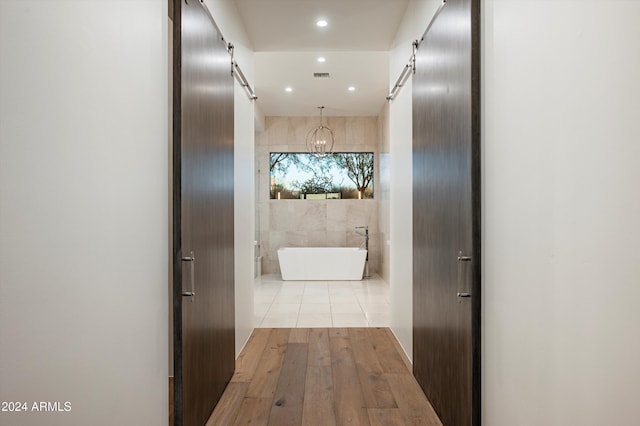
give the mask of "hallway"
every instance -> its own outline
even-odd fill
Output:
[[[256,329],[237,360],[235,374],[206,425],[331,425],[353,424],[366,425],[442,425],[409,370],[410,365],[389,328],[355,328],[269,329]]]
[[[367,31],[383,35],[376,21],[356,25],[343,13],[326,17],[329,26],[315,30],[313,16],[292,16],[284,3],[303,9],[312,3],[288,0],[236,0],[170,1],[150,1],[0,0],[0,324],[0,401],[71,402],[70,412],[0,412],[2,426],[166,425],[168,384],[176,365],[194,366],[173,357],[175,342],[167,328],[175,305],[197,305],[166,288],[175,278],[167,263],[186,257],[182,291],[194,293],[189,272],[206,261],[235,260],[234,297],[225,296],[235,315],[219,327],[226,332],[235,326],[235,336],[228,349],[227,379],[233,377],[236,357],[253,333],[255,240],[269,229],[273,217],[256,219],[255,161],[257,149],[276,144],[255,144],[263,118],[292,116],[305,111],[255,110],[267,100],[259,67],[273,53],[293,50],[256,44],[246,30],[271,24],[263,10],[303,29],[288,34],[319,34],[317,44],[296,51],[294,71],[309,66],[305,76],[323,85],[332,79],[315,79],[311,71],[337,73],[351,52],[363,50],[336,32],[347,28],[360,38]],[[638,425],[640,258],[639,140],[640,92],[640,0],[479,0],[480,52],[480,119],[481,215],[481,312],[481,397],[476,406],[484,426]],[[173,5],[206,6],[211,11],[260,99],[251,101],[238,81],[234,86],[234,149],[224,157],[234,165],[234,245],[222,251],[174,254],[170,226],[181,189],[168,188],[178,163],[169,148],[182,129],[174,125],[173,90],[183,87],[172,73],[175,29]],[[355,77],[387,69],[382,90],[370,104],[380,116],[378,155],[378,214],[379,246],[390,254],[378,272],[391,284],[389,324],[407,354],[421,352],[413,337],[415,312],[433,312],[414,307],[413,264],[426,264],[433,254],[463,259],[466,255],[428,245],[416,253],[410,248],[413,232],[413,92],[455,98],[459,85],[437,84],[418,89],[411,73],[394,101],[384,100],[411,52],[442,0],[407,0],[406,11],[379,51],[389,64],[366,69]],[[243,353],[240,372],[251,362],[251,377],[237,377],[229,389],[239,391],[236,404],[256,409],[260,396],[244,399],[266,360],[267,342],[252,361]],[[304,383],[321,371],[338,390],[341,369],[348,361],[351,381],[359,384],[358,363],[352,358],[305,366]],[[334,96],[323,90],[329,101],[304,96],[302,85],[283,78],[276,94],[304,99],[314,115],[319,104],[335,109]],[[295,342],[274,337],[285,331],[266,330],[276,349],[278,374],[285,373]],[[350,81],[341,88],[354,101],[361,94],[375,94],[367,84]],[[197,71],[219,63],[199,49],[188,61]],[[379,371],[399,408],[380,409],[393,416],[405,404],[394,393],[392,374]],[[272,406],[282,376],[269,380],[274,395],[268,396],[265,422],[282,407]],[[192,85],[189,93],[218,94],[218,84]],[[253,10],[258,25],[244,25],[239,3]],[[273,140],[277,142],[303,128],[281,125]],[[453,66],[459,61],[443,50],[432,61]],[[348,331],[335,346],[349,343],[351,356],[359,351]],[[465,32],[470,23],[453,16],[450,27]],[[357,18],[365,21],[375,8],[353,8]],[[318,224],[301,211],[294,220],[310,227]],[[313,8],[333,4],[343,7],[355,1],[313,2]],[[217,188],[220,180],[208,179],[198,189]],[[328,37],[342,43],[344,50],[328,49]],[[361,126],[356,129],[361,141],[373,140]],[[203,425],[214,408],[213,402],[204,409]],[[223,72],[229,77],[230,59],[226,53]],[[290,69],[274,59],[279,75]],[[197,326],[192,335],[215,334]],[[284,24],[268,35],[286,34]],[[331,355],[331,338],[326,338],[325,354]],[[198,300],[206,300],[206,291],[198,287]],[[333,127],[347,137],[346,125]],[[423,357],[413,356],[415,371]],[[283,41],[300,42],[302,37],[288,37]],[[461,0],[446,0],[447,9]],[[404,1],[378,1],[391,6]],[[314,348],[310,338],[306,360]],[[358,384],[363,403],[368,398]]]

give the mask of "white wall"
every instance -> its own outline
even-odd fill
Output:
[[[234,237],[235,251],[235,299],[236,335],[236,355],[237,357],[253,331],[254,305],[254,242],[256,238],[255,231],[255,212],[254,143],[254,110],[253,105],[238,82],[235,82],[235,112],[234,159],[235,210],[234,219],[235,233]]]
[[[483,6],[483,205],[483,312],[482,316],[483,424],[495,426],[534,425],[637,425],[640,372],[639,306],[640,294],[640,189],[640,126],[640,26],[636,23],[640,12],[640,1],[526,0],[485,0]]]
[[[413,355],[412,326],[412,298],[413,284],[412,267],[412,132],[412,85],[410,77],[395,99],[390,102],[388,114],[389,143],[390,149],[389,159],[390,167],[389,202],[389,227],[390,241],[389,278],[391,290],[391,307],[390,318],[391,328],[411,360]],[[389,89],[393,87],[403,68],[407,63],[412,52],[412,42],[421,37],[442,1],[430,0],[412,0],[408,6],[402,23],[390,52],[390,78]]]
[[[155,425],[166,423],[167,408],[167,249],[168,196],[167,191],[167,2],[58,1],[2,0],[0,4],[0,199],[0,401],[25,401],[71,402],[71,412],[0,413],[0,425],[126,425]]]
[[[255,220],[254,131],[254,103],[250,101],[243,88],[236,80],[234,90],[234,175],[235,195],[234,204],[235,284],[236,356],[241,352],[253,329],[253,291],[254,279],[253,268],[254,262]],[[250,43],[234,2],[223,0],[206,0],[205,2],[227,42],[232,43],[235,48],[234,55],[250,85],[255,88],[253,54]]]

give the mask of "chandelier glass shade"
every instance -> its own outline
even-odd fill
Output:
[[[306,144],[308,152],[321,157],[332,153],[334,142],[334,135],[332,130],[328,127],[324,125],[323,120],[322,112],[325,107],[323,106],[319,106],[320,112],[320,124],[308,133],[306,139]]]

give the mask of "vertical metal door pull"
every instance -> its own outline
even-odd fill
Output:
[[[463,253],[460,249],[457,259],[458,262],[469,262],[472,260],[471,257],[467,256],[463,256]],[[469,298],[471,297],[471,293],[465,292],[457,292],[457,297],[460,298]],[[458,287],[460,287],[461,282],[461,278],[460,269],[461,265],[459,263],[458,274]],[[459,303],[461,302],[459,299]]]
[[[190,300],[192,303],[195,296],[195,275],[194,271],[195,257],[193,251],[190,251],[190,256],[182,257],[181,260],[185,262],[190,262],[190,275],[191,287],[191,291],[183,291],[181,296],[186,296],[191,298]]]
[[[459,251],[459,254],[457,258],[458,262],[469,261],[473,260],[468,256],[463,256],[463,252],[461,251]]]

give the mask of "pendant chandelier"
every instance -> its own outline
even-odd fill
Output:
[[[321,157],[332,153],[334,142],[334,135],[331,129],[323,124],[323,118],[322,113],[325,106],[319,106],[320,114],[320,124],[308,133],[306,139],[306,143],[308,152]]]

